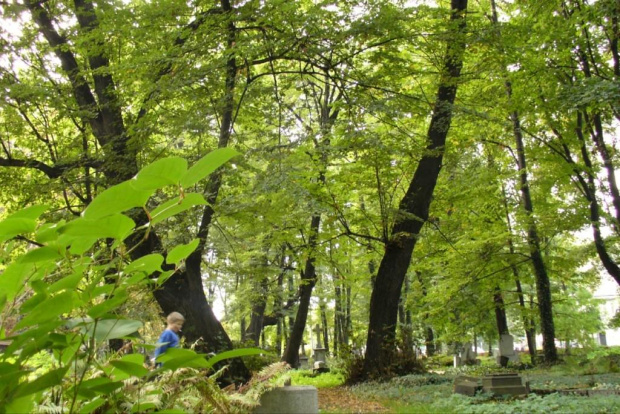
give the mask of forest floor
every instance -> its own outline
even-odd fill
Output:
[[[322,413],[328,412],[339,413],[371,413],[390,412],[388,408],[376,401],[367,397],[362,397],[355,395],[349,388],[342,386],[330,388],[319,388],[318,392],[319,408]]]
[[[506,371],[493,366],[490,361],[483,361],[483,366],[454,368],[435,367],[426,374],[409,375],[382,382],[368,382],[348,387],[343,385],[345,376],[335,370],[329,374],[314,375],[310,372],[294,372],[292,376],[294,385],[315,385],[318,389],[319,408],[321,413],[459,413],[502,414],[514,412],[525,413],[620,413],[620,354],[615,349],[612,355],[605,351],[594,357],[568,358],[562,364],[549,367],[528,368],[514,366],[510,371],[519,373],[524,383],[529,381],[532,391],[529,395],[510,398],[481,394],[471,397],[453,393],[453,385],[455,377],[463,374],[477,376],[483,376],[490,373]],[[589,396],[580,395],[582,390],[593,390]]]

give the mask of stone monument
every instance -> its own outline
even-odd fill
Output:
[[[266,413],[273,414],[313,414],[319,412],[318,405],[318,393],[316,387],[310,386],[285,386],[269,390],[261,396],[260,406],[256,407],[252,412],[256,414],[262,414]]]
[[[316,373],[329,372],[329,369],[326,364],[326,349],[322,347],[321,340],[321,327],[317,324],[314,329],[316,333],[316,341],[315,346],[313,349],[313,357],[314,361],[313,370]]]
[[[497,356],[496,360],[499,365],[505,368],[509,362],[517,363],[520,362],[520,358],[518,354],[514,348],[514,340],[511,334],[502,334],[500,337],[498,356]]]

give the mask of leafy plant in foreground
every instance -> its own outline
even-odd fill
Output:
[[[149,231],[169,218],[206,202],[201,194],[186,191],[238,153],[231,149],[220,149],[210,153],[190,167],[184,159],[177,157],[164,158],[144,167],[134,178],[107,189],[94,199],[79,218],[72,220],[44,221],[48,207],[37,205],[19,210],[0,222],[0,242],[5,244],[0,257],[0,339],[11,342],[0,358],[0,412],[29,412],[43,402],[48,409],[73,412],[91,412],[101,409],[129,410],[139,412],[162,407],[165,391],[152,390],[147,381],[173,375],[169,373],[179,369],[195,370],[188,377],[196,386],[207,387],[211,396],[216,388],[205,375],[218,362],[224,359],[262,352],[258,350],[235,350],[207,359],[191,350],[174,348],[161,359],[165,366],[152,371],[145,367],[143,354],[106,355],[107,341],[129,337],[142,327],[142,321],[119,318],[116,312],[136,290],[141,288],[156,289],[177,270],[183,260],[196,248],[197,240],[171,249],[166,257],[154,253],[133,260],[123,240]],[[154,208],[147,208],[150,198],[164,188],[172,190],[178,194]],[[137,208],[144,209],[148,218],[147,224],[138,227],[128,212]],[[143,400],[128,402],[124,396],[148,394]],[[29,241],[29,249],[19,249],[15,238]],[[219,404],[215,396],[212,404]]]

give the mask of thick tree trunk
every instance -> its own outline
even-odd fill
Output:
[[[108,70],[109,62],[100,44],[94,42],[87,55],[94,85],[94,94],[84,76],[66,38],[57,32],[50,16],[41,3],[29,0],[25,4],[30,10],[42,33],[56,54],[71,84],[73,95],[81,111],[82,120],[90,127],[95,138],[104,150],[105,160],[103,171],[109,186],[132,178],[138,172],[137,149],[128,144],[130,137],[124,125],[113,78]],[[195,252],[187,259],[185,272],[172,276],[154,294],[164,313],[179,311],[186,317],[185,335],[190,343],[202,337],[209,352],[218,352],[232,348],[230,340],[215,317],[205,296],[202,283],[201,258],[213,213],[212,206],[215,202],[220,185],[220,176],[216,173],[210,178],[206,193],[209,204],[204,212],[198,236],[202,242]],[[230,55],[226,67],[226,89],[218,147],[227,147],[232,127],[233,93],[236,77],[235,57]],[[98,23],[92,2],[85,0],[75,0],[76,14],[81,29],[88,32],[97,28]],[[147,254],[163,250],[157,235],[151,234],[148,240],[132,251],[132,258],[136,259]],[[240,360],[234,360],[230,372],[231,378],[248,380],[249,373]],[[235,45],[235,29],[232,21],[228,24],[227,41],[229,50]],[[146,216],[139,211],[136,216],[137,224],[146,223]],[[223,11],[230,13],[232,8],[228,0],[222,0]]]
[[[201,266],[201,255],[195,252],[186,259],[186,271],[172,276],[165,284],[167,288],[155,290],[154,294],[165,315],[177,310],[187,318],[183,330],[183,334],[189,344],[198,341],[197,351],[216,353],[232,349],[232,343],[222,326],[215,316],[206,298],[202,281]],[[229,360],[230,368],[225,375],[224,382],[229,383],[246,382],[250,377],[250,373],[240,359]]]
[[[501,291],[499,287],[495,287],[493,298],[494,303],[494,307],[496,322],[497,327],[499,336],[506,334],[509,334],[508,322],[506,316],[505,305]]]
[[[452,120],[452,109],[457,89],[457,81],[460,75],[465,44],[465,15],[467,7],[467,0],[451,0],[452,11],[451,20],[453,35],[448,42],[443,71],[428,132],[428,144],[426,152],[420,161],[409,187],[399,206],[400,213],[393,227],[380,264],[371,297],[369,323],[364,370],[368,377],[380,376],[388,371],[393,352],[399,300],[403,283],[419,233],[428,216],[432,196],[441,167],[446,137]]]

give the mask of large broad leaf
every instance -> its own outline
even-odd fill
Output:
[[[17,398],[32,394],[62,384],[63,377],[69,368],[69,366],[65,366],[51,371],[38,377],[31,382],[21,384],[13,396]]]
[[[3,220],[0,224],[0,242],[3,242],[12,238],[19,235],[30,233],[34,231],[36,227],[36,223],[35,219],[27,218],[19,218],[10,218]]]
[[[21,263],[35,263],[44,261],[55,260],[61,257],[58,247],[48,246],[44,246],[31,250],[20,258]]]
[[[174,370],[181,367],[200,368],[209,368],[210,366],[207,362],[204,356],[188,349],[170,348],[166,350],[166,352],[158,357],[157,361],[163,363],[163,368],[167,370]]]
[[[83,213],[83,217],[90,220],[94,220],[98,219],[125,211],[135,207],[140,207],[144,206],[154,190],[146,190],[136,188],[135,180],[130,180],[114,186],[107,189],[97,196],[88,206]]]
[[[232,148],[221,148],[211,152],[202,158],[191,167],[189,169],[185,175],[181,178],[180,183],[182,187],[186,188],[195,184],[199,181],[206,177],[233,157],[240,154]]]
[[[143,326],[142,322],[134,320],[105,319],[97,322],[94,334],[96,341],[101,342],[107,340],[115,339],[125,337],[134,333],[139,330]],[[88,331],[89,335],[93,335],[92,327]]]
[[[241,348],[220,353],[210,358],[206,361],[210,368],[211,367],[221,361],[228,359],[256,355],[264,354],[268,353],[264,350],[256,348]]]
[[[187,173],[187,161],[179,157],[170,157],[155,161],[142,169],[135,178],[135,187],[141,190],[154,190],[162,188],[168,185],[178,185],[179,181]]]
[[[202,205],[207,204],[203,196],[197,193],[188,193],[182,198],[176,197],[159,206],[151,212],[151,224],[155,225],[156,224],[172,216],[189,209],[197,205]]]
[[[98,318],[103,316],[118,307],[126,301],[128,297],[126,290],[122,290],[116,292],[113,296],[96,305],[89,309],[87,313],[90,317],[94,318]]]
[[[136,272],[143,272],[147,274],[151,274],[157,271],[161,271],[161,266],[164,260],[163,256],[159,254],[149,254],[135,260],[126,266],[124,270],[125,274],[130,274]]]
[[[11,214],[8,218],[21,218],[34,219],[38,219],[41,214],[48,210],[49,206],[45,205],[33,205],[20,210]]]
[[[173,248],[168,254],[166,258],[166,263],[171,264],[177,264],[191,254],[195,250],[199,243],[199,239],[193,239],[190,243],[183,245],[179,245]]]
[[[16,330],[29,326],[35,325],[39,325],[45,322],[53,320],[64,314],[69,312],[80,303],[76,292],[72,291],[66,291],[51,297],[47,297],[33,308],[24,318],[19,321],[15,327]]]
[[[125,356],[119,360],[110,361],[110,364],[117,369],[131,376],[140,377],[145,375],[150,371],[143,366],[144,360],[144,356],[141,354],[132,354]]]
[[[24,282],[32,273],[34,266],[32,263],[20,263],[16,262],[9,265],[0,275],[0,290],[6,297],[8,301],[12,301],[17,293],[22,290],[24,286]]]
[[[89,414],[97,411],[95,410],[104,404],[107,402],[107,398],[98,397],[81,407],[79,413],[82,414]]]
[[[112,238],[121,240],[128,236],[135,226],[134,221],[125,215],[120,214],[116,214],[94,220],[83,218],[79,218],[66,224],[59,231],[65,235],[75,237],[76,241],[97,239]]]
[[[58,230],[61,226],[65,224],[64,219],[56,223],[46,223],[40,226],[35,235],[35,240],[40,243],[48,243],[57,239],[59,235],[58,234]]]

